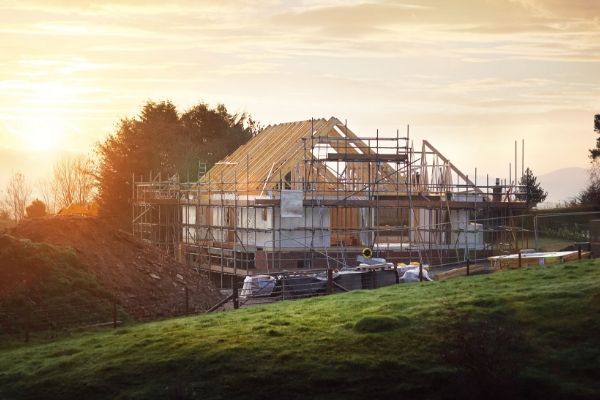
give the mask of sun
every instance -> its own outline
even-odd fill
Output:
[[[39,82],[32,86],[28,95],[24,100],[22,106],[25,112],[21,117],[18,131],[19,143],[30,150],[53,150],[63,146],[67,136],[67,110],[72,109],[77,97],[75,88],[63,84],[59,82]]]
[[[52,150],[58,148],[62,143],[65,137],[66,129],[65,124],[61,118],[57,116],[45,115],[39,115],[27,120],[24,125],[21,138],[24,145],[31,150]]]

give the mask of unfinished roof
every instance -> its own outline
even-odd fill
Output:
[[[241,193],[260,196],[274,189],[294,189],[326,195],[334,195],[342,191],[359,195],[367,190],[372,195],[401,195],[409,192],[418,193],[481,192],[472,181],[427,141],[423,141],[422,151],[417,155],[407,138],[359,137],[335,117],[318,119],[270,125],[233,153],[214,165],[199,181],[204,190]],[[390,140],[391,146],[386,147],[385,142]]]
[[[250,193],[259,194],[266,189],[270,189],[280,181],[282,176],[289,174],[294,169],[303,174],[308,172],[298,170],[304,168],[304,161],[312,158],[310,146],[306,146],[302,139],[321,137],[331,138],[328,144],[340,153],[367,154],[375,154],[372,150],[336,118],[332,117],[328,120],[324,119],[318,119],[272,125],[267,127],[245,144],[240,147],[233,153],[216,164],[199,182],[204,183],[210,182],[216,190],[246,190]],[[333,183],[338,179],[329,169],[316,165],[312,165],[313,173],[321,174],[321,179]],[[341,149],[335,139],[350,141],[354,147]]]
[[[303,147],[302,138],[309,137],[312,131],[320,132],[329,123],[324,119],[320,119],[270,125],[245,144],[211,168],[201,181],[210,181],[216,184],[223,183],[223,189],[233,189],[230,184],[236,182],[238,187],[242,187],[251,190],[259,190],[259,183],[267,180],[269,175],[279,176],[281,168],[285,161],[294,160],[298,161],[303,158]]]

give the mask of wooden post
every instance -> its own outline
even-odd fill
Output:
[[[397,269],[397,264],[394,264],[395,280],[396,284],[399,284],[400,283]]]
[[[518,267],[521,268],[522,266],[522,255],[520,250],[519,249],[518,258]]]
[[[113,328],[116,329],[117,327],[117,307],[116,300],[114,300],[113,303]]]
[[[581,243],[576,244],[578,245],[578,260],[581,260],[582,258],[582,254]]]
[[[332,269],[328,269],[327,272],[327,292],[328,294],[332,294],[334,292],[333,285],[333,273]]]
[[[234,276],[233,287],[233,292],[232,297],[233,295],[233,303],[234,309],[238,309],[239,307],[239,300],[238,296],[237,283]]]
[[[373,289],[377,289],[378,287],[377,272],[374,270],[371,271],[372,287]]]
[[[466,275],[469,276],[470,274],[470,260],[471,259],[467,258],[466,263]]]
[[[422,282],[423,280],[423,273],[422,264],[423,263],[419,262],[419,281]]]
[[[283,275],[282,280],[281,278],[282,288],[281,296],[282,300],[285,300],[286,282],[286,275]]]
[[[185,313],[186,315],[189,314],[189,294],[188,287],[186,286],[184,287],[185,291]]]

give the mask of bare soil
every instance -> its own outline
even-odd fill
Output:
[[[151,319],[182,314],[186,309],[186,287],[187,289],[187,311],[198,312],[208,309],[223,297],[206,276],[189,267],[177,262],[157,248],[138,239],[128,233],[115,229],[97,217],[67,216],[56,216],[26,220],[8,230],[8,234],[16,237],[29,239],[34,242],[43,242],[72,248],[81,262],[96,276],[98,283],[114,296],[119,304],[130,315],[138,319]]]

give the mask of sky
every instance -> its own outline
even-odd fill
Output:
[[[525,164],[539,175],[563,168],[588,168],[587,150],[594,145],[593,115],[600,112],[600,0],[533,0],[281,1],[277,0],[161,1],[0,0],[0,188],[12,172],[21,171],[33,181],[48,173],[57,157],[69,152],[91,152],[95,144],[114,131],[119,119],[137,115],[145,100],[171,100],[182,111],[198,102],[223,103],[231,112],[247,112],[264,125],[314,118],[336,116],[361,136],[392,135],[409,127],[417,148],[421,139],[427,139],[466,173],[508,178],[508,162],[514,162],[514,140],[525,141]]]

